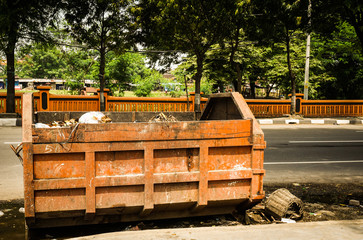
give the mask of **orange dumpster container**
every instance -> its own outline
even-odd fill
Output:
[[[120,122],[104,124],[79,124],[76,129],[66,128],[34,128],[33,119],[32,94],[24,94],[23,127],[24,194],[26,225],[31,228],[133,221],[224,214],[230,213],[237,208],[245,208],[264,199],[263,182],[264,171],[263,164],[265,144],[264,135],[242,96],[237,93],[217,94],[211,96],[199,121],[157,122]]]

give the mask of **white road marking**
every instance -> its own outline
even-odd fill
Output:
[[[363,132],[363,131],[355,131],[359,133]]]
[[[363,140],[338,140],[334,141],[290,141],[288,142],[292,144],[299,143],[362,143],[363,141]]]
[[[363,163],[363,160],[348,160],[346,161],[314,161],[296,162],[265,162],[264,165],[277,165],[300,164],[326,164],[343,163]]]
[[[17,144],[17,145],[21,143],[22,142],[4,142],[4,144]]]

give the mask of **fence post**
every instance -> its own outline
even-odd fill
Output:
[[[110,110],[108,108],[108,100],[109,92],[110,90],[105,88],[104,91],[104,97],[105,107],[105,111],[106,111]],[[99,102],[99,111],[100,109],[101,104],[100,100],[101,102],[100,95],[100,89],[97,89],[97,91]]]
[[[300,93],[296,93],[296,113],[299,113],[300,114],[302,110],[302,100],[304,96],[304,94]]]
[[[49,92],[51,88],[50,86],[38,86],[37,89],[40,93],[39,92],[40,98],[40,102],[39,111],[49,111]]]
[[[191,92],[189,93],[190,97],[191,105],[188,110],[189,111],[194,112],[195,98],[195,92]]]

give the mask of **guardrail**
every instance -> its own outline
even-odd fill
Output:
[[[179,112],[194,111],[194,97],[193,93],[189,98],[177,98],[119,97],[108,96],[108,90],[104,91],[106,111],[122,112],[129,111],[175,111]],[[296,107],[296,113],[305,117],[358,117],[363,116],[363,100],[302,100],[302,94],[297,94]],[[34,92],[34,111],[99,111],[100,105],[100,100],[99,95],[89,96],[59,95],[49,94],[50,87],[38,87],[39,92]],[[290,114],[291,100],[254,99],[245,99],[255,117],[281,117],[285,115]],[[21,114],[22,106],[22,93],[16,93],[15,100],[16,113]],[[0,113],[6,113],[6,93],[0,93]],[[201,100],[201,109],[203,110],[208,99],[203,97]]]

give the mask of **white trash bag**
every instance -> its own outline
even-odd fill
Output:
[[[111,119],[106,116],[101,112],[89,112],[84,114],[80,117],[78,122],[80,123],[84,123],[93,124],[102,123],[111,122]]]

